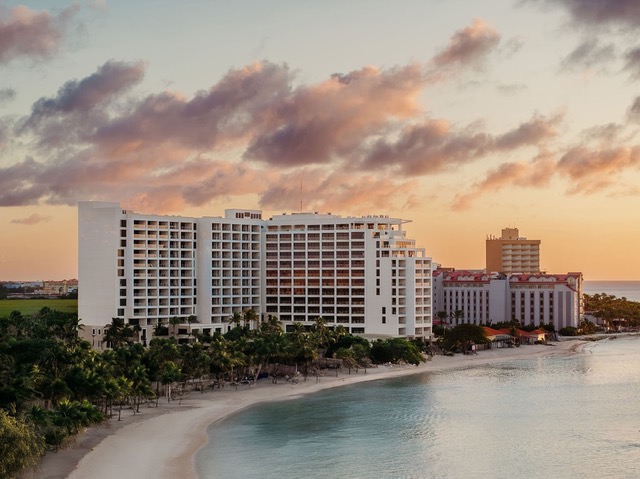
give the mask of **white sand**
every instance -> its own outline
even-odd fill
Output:
[[[481,351],[476,355],[447,357],[437,356],[421,366],[380,367],[350,374],[342,373],[339,377],[323,376],[318,384],[313,376],[297,385],[284,382],[273,385],[269,379],[260,380],[256,385],[241,385],[237,389],[230,387],[205,393],[193,392],[179,404],[177,400],[169,404],[161,399],[159,408],[143,406],[140,414],[132,415],[130,410],[119,423],[115,418],[98,427],[91,428],[81,435],[75,443],[65,450],[47,455],[37,469],[24,477],[36,479],[103,479],[151,478],[156,479],[197,478],[194,459],[196,452],[207,443],[206,429],[209,425],[251,405],[263,402],[291,399],[323,389],[366,381],[426,372],[478,366],[511,359],[546,357],[573,354],[587,343],[572,340],[556,343],[552,346],[539,345],[523,346],[518,348]]]

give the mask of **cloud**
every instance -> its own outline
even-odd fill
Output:
[[[516,128],[501,135],[492,135],[482,132],[466,131],[454,131],[449,123],[443,120],[430,120],[418,125],[406,127],[401,133],[397,141],[391,142],[385,139],[378,140],[368,151],[363,162],[364,168],[383,169],[394,168],[398,172],[406,176],[433,174],[458,165],[470,162],[492,152],[515,150],[527,146],[537,146],[552,139],[558,134],[556,128],[563,118],[560,116],[548,118],[535,116],[530,121],[523,123]]]
[[[261,195],[260,204],[262,208],[299,211],[301,201],[303,211],[350,211],[354,213],[364,210],[380,209],[386,211],[392,208],[408,208],[416,206],[418,202],[417,194],[407,192],[420,191],[416,180],[393,179],[371,175],[346,176],[339,171],[328,172],[319,168],[303,168],[283,175],[278,181],[271,184]],[[300,190],[302,185],[302,195]]]
[[[49,216],[43,216],[35,213],[25,218],[15,219],[10,222],[16,224],[30,225],[34,225],[43,222],[49,221],[53,217]]]
[[[69,22],[79,9],[77,5],[66,9],[56,16],[43,12],[34,11],[25,6],[17,6],[9,10],[0,7],[0,64],[7,63],[12,60],[23,57],[37,59],[49,58],[57,51],[65,34]]]
[[[515,95],[519,93],[527,90],[529,88],[524,84],[500,84],[496,86],[498,91],[502,94],[507,95]]]
[[[131,94],[145,74],[145,64],[108,61],[87,76],[64,83],[55,94],[38,99],[14,131],[15,143],[37,145],[36,157],[0,167],[0,206],[43,204],[74,204],[80,200],[109,200],[115,195],[128,207],[170,212],[240,195],[256,195],[266,208],[295,208],[299,203],[299,181],[304,177],[305,209],[356,208],[358,204],[376,206],[416,204],[417,179],[490,157],[491,161],[522,149],[544,151],[557,137],[564,117],[535,115],[503,133],[488,132],[480,121],[462,128],[442,119],[425,118],[417,98],[429,86],[427,68],[416,64],[381,69],[366,67],[310,84],[299,83],[288,66],[265,61],[230,70],[214,84],[189,96],[167,90],[142,96]],[[540,159],[535,165],[503,165],[472,188],[477,196],[510,180],[531,186],[546,179]],[[571,170],[565,165],[559,174],[572,179]]]
[[[364,139],[381,132],[395,119],[404,119],[415,115],[419,110],[417,98],[424,84],[422,70],[417,64],[385,70],[368,67],[345,74],[334,74],[331,79],[310,87],[300,87],[276,103],[271,119],[253,139],[244,155],[245,159],[262,161],[277,166],[292,166],[329,163],[338,156],[347,155],[356,149]]]
[[[541,187],[547,185],[553,176],[554,170],[554,162],[547,153],[543,153],[530,162],[510,162],[504,163],[489,172],[484,179],[472,185],[469,192],[456,194],[451,206],[455,210],[462,210],[467,209],[472,206],[474,200],[483,195],[489,193],[493,193],[505,187],[511,186],[530,187]]]
[[[625,53],[625,70],[629,71],[632,77],[636,79],[640,78],[640,46],[630,50]]]
[[[552,6],[559,6],[568,12],[573,22],[579,25],[588,27],[609,26],[618,26],[631,29],[637,28],[640,24],[640,3],[636,0],[528,0],[533,3],[540,3]]]
[[[85,140],[108,119],[108,112],[121,96],[142,80],[145,72],[145,65],[141,62],[131,63],[119,62],[111,60],[99,67],[96,72],[80,80],[67,81],[58,91],[56,96],[39,98],[33,105],[30,116],[22,120],[18,128],[19,134],[30,133],[36,135],[38,145],[47,150],[65,145],[74,145]]]
[[[630,120],[636,122],[636,123],[640,123],[640,96],[639,96],[637,97],[636,97],[633,103],[630,107],[628,111],[628,116]]]
[[[16,95],[16,91],[14,89],[10,88],[1,88],[0,91],[0,104],[2,104],[10,101],[14,99]]]
[[[284,107],[281,99],[287,98],[291,91],[293,76],[286,65],[278,65],[267,62],[260,62],[243,68],[230,70],[222,79],[208,90],[198,92],[190,99],[178,93],[167,91],[145,97],[121,115],[112,118],[97,127],[87,140],[110,156],[136,152],[142,154],[165,149],[198,152],[209,151],[219,147],[228,147],[240,140],[247,140],[261,128],[276,122],[277,110]]]
[[[598,67],[615,59],[615,47],[611,44],[602,45],[596,38],[592,38],[586,40],[581,43],[568,55],[561,61],[561,68],[571,70]]]
[[[141,81],[145,71],[145,66],[143,62],[129,63],[119,62],[111,60],[100,66],[95,73],[79,81],[75,80],[68,81],[60,88],[56,97],[52,98],[41,98],[33,104],[31,119],[67,114],[75,112],[86,112],[108,101],[115,96],[127,90]]]
[[[566,175],[573,183],[570,192],[575,193],[594,193],[612,185],[614,177],[619,173],[630,168],[637,168],[640,164],[640,146],[620,146],[603,149],[589,149],[582,146],[578,146],[570,149],[561,157],[557,164],[557,168],[560,173]]]
[[[492,28],[486,25],[484,21],[480,19],[476,19],[470,26],[456,32],[451,38],[448,45],[431,60],[434,66],[439,68],[443,67],[476,66],[480,65],[491,51],[500,43],[500,35]]]

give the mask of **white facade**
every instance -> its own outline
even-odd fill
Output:
[[[517,320],[523,325],[554,324],[557,330],[569,326],[578,327],[582,317],[582,273],[570,273],[562,275],[546,274],[515,274],[507,275],[495,273],[490,274],[474,271],[457,271],[437,270],[433,272],[434,298],[434,312],[444,311],[448,314],[447,321],[454,326],[462,323],[487,324]]]
[[[431,261],[401,227],[407,221],[385,217],[345,218],[335,215],[303,214],[279,215],[265,221],[257,210],[225,210],[225,217],[192,218],[176,216],[144,215],[121,209],[117,203],[84,202],[79,204],[79,313],[86,337],[99,347],[101,329],[116,316],[141,327],[140,339],[145,342],[151,338],[155,327],[166,324],[170,318],[197,319],[188,329],[207,333],[227,331],[229,316],[252,308],[259,317],[273,313],[287,325],[296,322],[311,324],[320,316],[331,326],[341,325],[354,334],[418,337],[429,337],[431,333]]]
[[[414,240],[407,238],[402,226],[407,221],[379,216],[372,216],[360,218],[315,213],[273,216],[266,224],[265,253],[266,266],[265,287],[266,313],[276,315],[286,323],[310,323],[320,316],[331,325],[342,325],[355,335],[429,337],[431,333],[431,260],[425,256],[425,248],[416,248]]]

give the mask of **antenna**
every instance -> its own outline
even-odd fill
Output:
[[[300,182],[300,190],[299,194],[300,204],[300,211],[302,214],[303,210],[302,192],[302,177],[301,175]]]

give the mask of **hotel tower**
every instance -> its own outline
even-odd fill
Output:
[[[116,316],[139,328],[139,340],[147,344],[158,325],[166,325],[170,318],[180,318],[178,341],[188,342],[196,330],[203,334],[228,331],[230,316],[252,309],[260,320],[275,315],[288,327],[297,322],[310,326],[320,316],[331,326],[343,325],[350,333],[373,337],[429,338],[431,334],[431,260],[402,227],[409,221],[385,216],[347,217],[330,214],[306,213],[282,214],[264,220],[259,210],[226,209],[224,217],[197,218],[140,214],[121,208],[118,203],[82,202],[79,206],[79,314],[85,337],[97,348],[101,348],[104,329]]]

